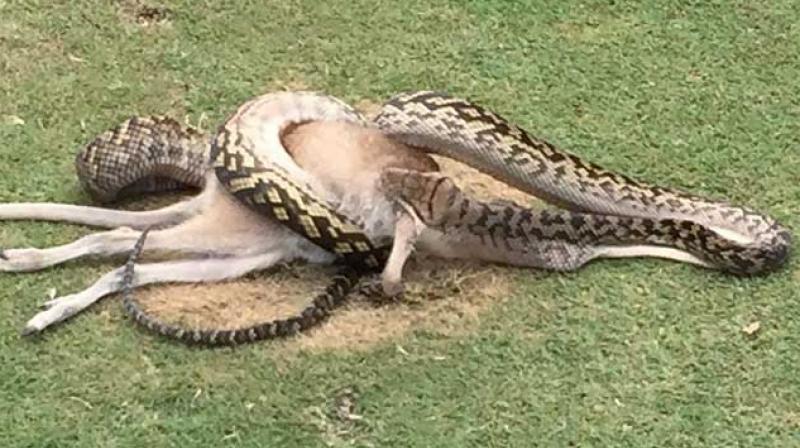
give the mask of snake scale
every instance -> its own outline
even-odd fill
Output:
[[[81,182],[96,199],[107,201],[124,194],[185,185],[202,186],[203,172],[211,168],[222,185],[244,205],[283,224],[323,248],[342,257],[344,268],[327,289],[297,316],[240,329],[220,330],[186,329],[163,323],[143,312],[128,287],[147,232],[142,235],[127,264],[124,308],[136,321],[163,335],[206,345],[235,344],[291,334],[316,324],[338,306],[366,272],[378,271],[387,258],[388,248],[376,246],[351,219],[343,215],[311,189],[303,171],[293,163],[279,141],[280,132],[290,124],[314,120],[339,120],[377,127],[385,134],[412,147],[458,160],[521,190],[558,205],[565,209],[536,211],[506,203],[480,202],[467,197],[444,176],[397,172],[386,173],[382,179],[387,194],[411,206],[426,225],[443,230],[458,228],[484,236],[512,251],[529,252],[538,245],[543,267],[558,270],[573,270],[590,260],[601,245],[653,244],[674,247],[694,255],[712,267],[738,275],[767,273],[785,264],[791,248],[791,233],[772,218],[747,208],[649,184],[604,169],[532,136],[495,113],[471,102],[437,92],[425,91],[400,94],[387,101],[371,124],[365,121],[354,109],[333,97],[307,92],[268,94],[245,103],[222,125],[208,146],[202,135],[168,119],[135,117],[94,139],[75,160]],[[444,183],[450,182],[442,207],[432,207],[433,193]]]

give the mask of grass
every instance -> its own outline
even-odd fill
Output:
[[[772,214],[792,228],[800,226],[800,155],[799,8],[795,1],[598,1],[410,0],[404,3],[364,0],[232,2],[149,1],[170,11],[162,22],[134,2],[0,0],[0,201],[89,201],[73,177],[72,154],[93,135],[133,113],[169,113],[217,123],[239,103],[266,90],[295,84],[326,91],[349,101],[379,101],[403,89],[439,88],[476,99],[535,132],[596,162],[637,177],[743,203]],[[519,273],[518,294],[481,316],[481,325],[472,333],[448,337],[421,330],[366,351],[339,350],[280,358],[270,342],[232,350],[197,350],[149,336],[124,319],[117,305],[105,302],[35,341],[21,340],[16,333],[51,286],[66,292],[85,287],[112,265],[75,263],[33,274],[0,276],[0,439],[6,447],[127,446],[800,446],[800,339],[798,262],[768,278],[740,279],[660,260],[598,262],[573,275]],[[70,241],[89,229],[36,223],[0,224],[0,246],[49,245]],[[339,420],[331,409],[353,393],[360,421]],[[757,320],[762,330],[748,338],[740,328]]]

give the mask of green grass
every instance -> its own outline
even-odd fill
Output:
[[[93,135],[133,113],[170,113],[218,123],[242,101],[267,89],[295,82],[351,100],[379,101],[403,89],[438,88],[479,100],[538,134],[605,166],[651,181],[729,199],[766,211],[793,228],[800,226],[800,82],[800,7],[796,1],[600,1],[410,0],[404,3],[368,0],[236,2],[169,2],[169,23],[142,27],[119,2],[0,0],[0,201],[89,201],[73,177],[72,154]],[[471,334],[447,337],[417,331],[398,340],[407,356],[388,343],[365,353],[343,351],[301,355],[283,363],[269,342],[233,350],[197,350],[152,337],[125,320],[116,303],[105,302],[32,342],[16,334],[51,286],[64,293],[86,287],[113,264],[72,263],[39,273],[0,276],[0,440],[4,446],[406,446],[800,446],[800,339],[798,262],[766,278],[740,279],[669,262],[634,260],[596,263],[572,275],[519,273],[520,293],[481,316],[481,326]],[[0,246],[49,245],[69,241],[89,229],[34,223],[1,223]],[[331,404],[344,387],[355,390],[361,422],[342,423],[330,413]],[[756,320],[762,331],[747,338],[740,329]]]

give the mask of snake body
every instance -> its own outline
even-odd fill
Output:
[[[543,212],[539,225],[532,225],[513,210],[502,210],[503,224],[523,220],[514,234],[537,232],[545,239],[578,242],[584,247],[602,244],[646,243],[673,246],[689,251],[718,269],[737,274],[755,274],[769,272],[783,265],[790,253],[791,233],[773,218],[747,208],[704,198],[676,190],[647,184],[597,166],[531,135],[498,115],[468,101],[440,93],[427,91],[398,95],[386,104],[375,122],[389,135],[406,143],[462,161],[521,190],[580,213],[575,214]],[[485,222],[490,218],[491,210],[478,213]],[[472,201],[477,208],[484,209],[484,204]],[[552,268],[565,268],[555,263]],[[577,267],[573,262],[566,269]]]
[[[366,126],[362,116],[348,105],[333,97],[307,92],[267,94],[243,104],[221,127],[212,145],[211,156],[212,166],[220,183],[241,202],[258,213],[276,220],[321,247],[342,257],[346,264],[364,270],[377,270],[388,254],[388,247],[378,247],[351,218],[339,212],[309,185],[314,181],[295,164],[280,142],[280,133],[288,126],[308,121],[344,121]]]
[[[164,177],[189,185],[202,185],[202,172],[212,168],[223,187],[246,206],[281,223],[325,249],[339,255],[348,269],[298,317],[236,330],[188,330],[162,323],[143,312],[127,290],[125,308],[135,320],[162,334],[204,344],[238,343],[288,334],[307,328],[329,314],[364,274],[381,268],[389,248],[376,245],[351,218],[341,213],[312,187],[313,180],[293,162],[280,143],[280,134],[288,125],[315,120],[345,121],[378,128],[386,134],[406,144],[461,161],[515,187],[567,209],[535,211],[505,203],[488,203],[472,200],[451,185],[444,206],[436,210],[431,206],[432,194],[446,178],[412,173],[384,177],[390,194],[412,206],[428,226],[445,231],[452,229],[482,239],[490,238],[496,246],[523,259],[533,257],[542,268],[574,270],[598,255],[601,246],[640,244],[666,245],[687,251],[713,267],[736,274],[757,274],[772,271],[785,263],[791,247],[791,233],[772,218],[749,209],[645,183],[606,170],[535,137],[496,114],[470,102],[441,93],[425,91],[398,95],[387,102],[373,122],[368,124],[356,111],[333,97],[304,92],[269,94],[244,103],[220,128],[208,149],[199,133],[182,130],[178,124],[161,118],[133,119],[97,138],[77,158],[79,175],[93,196],[105,201],[132,188],[170,186]],[[425,190],[419,188],[427,179],[436,183]],[[132,275],[133,263],[129,263],[128,275]]]
[[[75,159],[75,165],[78,177],[83,187],[95,201],[105,203],[136,194],[169,190],[184,187],[202,187],[208,163],[208,139],[203,134],[189,127],[184,127],[169,117],[149,116],[145,117],[131,117],[119,125],[97,136],[78,153]]]
[[[285,151],[280,141],[280,132],[288,126],[309,121],[343,121],[364,125],[365,121],[360,114],[336,98],[307,92],[266,94],[242,105],[221,127],[209,147],[200,132],[180,126],[175,120],[160,116],[134,117],[93,139],[76,158],[76,168],[82,184],[94,199],[107,202],[132,193],[170,189],[180,185],[201,187],[207,169],[214,169],[218,180],[237,198],[249,207],[284,224],[322,247],[343,256],[346,264],[319,295],[297,315],[233,329],[210,329],[186,328],[164,322],[144,311],[133,294],[131,286],[136,260],[143,248],[147,233],[143,232],[129,256],[123,279],[123,309],[136,322],[156,333],[186,342],[211,346],[232,345],[295,334],[320,322],[342,303],[365,274],[377,270],[388,253],[388,247],[376,247],[352,220],[337,211],[312,191],[305,173],[298,168]]]
[[[322,293],[317,295],[299,314],[279,319],[273,319],[243,327],[231,329],[212,329],[188,328],[164,322],[144,311],[135,298],[131,287],[135,273],[135,264],[143,248],[149,230],[144,230],[138,239],[126,263],[122,280],[123,310],[136,322],[147,329],[163,336],[188,343],[209,346],[229,346],[294,335],[319,323],[330,315],[335,308],[343,304],[348,295],[358,283],[360,276],[357,270],[345,267],[335,276]]]

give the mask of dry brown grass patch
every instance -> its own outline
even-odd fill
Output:
[[[473,328],[483,313],[512,294],[514,290],[514,269],[463,261],[435,260],[419,254],[407,265],[405,278],[406,292],[404,299],[399,303],[378,305],[364,298],[355,298],[320,326],[299,336],[280,343],[283,350],[316,352],[336,349],[362,350],[397,339],[412,330],[421,329],[446,335],[461,334]],[[223,283],[150,287],[137,291],[143,305],[149,311],[166,321],[207,328],[235,328],[270,319],[284,317],[299,312],[328,281],[332,269],[316,266],[292,265],[242,279]],[[448,159],[436,157],[443,171],[454,178],[466,192],[480,198],[501,198],[531,205],[532,198],[475,170]],[[356,106],[371,118],[379,108],[379,104],[363,101]]]
[[[498,268],[462,261],[448,262],[419,257],[407,268],[405,298],[399,303],[377,304],[364,297],[357,297],[317,328],[282,343],[282,349],[291,352],[299,351],[318,352],[338,349],[363,350],[399,338],[411,330],[422,329],[444,335],[462,334],[475,326],[480,315],[492,306],[508,297],[513,291],[511,273]],[[167,322],[205,328],[235,328],[298,313],[316,293],[322,290],[332,271],[318,266],[292,265],[242,279],[223,283],[159,286],[140,289],[137,293],[145,309]]]

